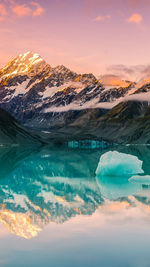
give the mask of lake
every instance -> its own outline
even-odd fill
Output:
[[[76,146],[70,145],[54,147],[0,146],[0,260],[0,266],[43,266],[70,267],[81,266],[98,267],[96,266],[111,267],[150,267],[150,261],[150,176],[150,146],[140,146],[136,145],[132,146],[97,147],[89,146]],[[118,152],[118,155],[124,155],[128,159],[123,161],[125,172],[130,164],[136,169],[136,163],[138,166],[138,161],[142,163],[142,167],[143,173],[139,174],[133,170],[134,180],[130,179],[133,175],[125,175],[120,167],[119,172],[114,168],[113,173],[102,176],[96,172],[100,160],[102,156],[114,151]],[[112,161],[105,160],[104,168],[111,168]],[[113,156],[113,162],[117,162],[118,159]],[[135,158],[135,164],[130,162]]]

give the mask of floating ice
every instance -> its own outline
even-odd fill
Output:
[[[137,176],[133,176],[129,179],[129,183],[130,182],[134,184],[149,185],[150,185],[150,175],[143,176],[135,175]]]
[[[134,174],[138,174],[143,173],[142,165],[142,161],[141,161],[135,156],[127,154],[116,152],[118,151],[109,151],[102,155],[99,162],[96,172],[96,175],[99,176],[126,176]]]

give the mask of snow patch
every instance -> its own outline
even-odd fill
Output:
[[[44,92],[40,92],[39,95],[43,97],[43,99],[45,99],[49,97],[53,97],[53,95],[56,95],[54,94],[61,90],[63,90],[69,86],[70,86],[70,83],[66,83],[58,87],[57,86],[51,87],[48,86],[46,87]]]
[[[27,79],[27,80],[23,82],[23,83],[16,86],[12,86],[7,88],[12,91],[15,90],[15,92],[11,95],[11,99],[12,97],[16,97],[16,96],[25,94],[27,92],[26,88],[29,82],[29,79]]]
[[[70,84],[70,88],[71,87],[74,89],[76,89],[74,90],[78,93],[82,91],[85,87],[85,85],[80,82],[74,82]]]

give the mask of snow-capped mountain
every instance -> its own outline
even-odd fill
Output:
[[[10,61],[0,72],[0,77],[5,78],[13,77],[17,75],[27,75],[32,77],[33,76],[39,73],[44,70],[48,67],[50,68],[50,66],[37,54],[30,51],[24,54],[21,54],[15,58]]]
[[[125,96],[131,93],[135,87],[135,83],[126,81],[122,81],[115,77],[105,77],[98,79],[92,74],[78,74],[63,66],[52,67],[48,64],[38,55],[32,52],[28,52],[18,56],[10,61],[7,66],[0,70],[0,106],[11,113],[11,114],[23,124],[31,128],[46,129],[51,127],[51,119],[53,123],[58,121],[58,114],[60,115],[61,112],[63,124],[66,119],[66,112],[72,110],[73,115],[68,120],[73,120],[74,116],[77,117],[81,110],[98,107],[99,104],[103,102],[112,102]]]

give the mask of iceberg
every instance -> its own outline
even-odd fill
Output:
[[[96,175],[99,176],[125,176],[137,174],[144,173],[143,169],[142,168],[142,161],[141,161],[135,156],[128,154],[122,153],[115,151],[110,151],[108,152],[107,152],[100,157],[100,160],[98,166],[96,170]]]
[[[133,184],[150,185],[150,175],[141,176],[139,175],[135,175],[137,176],[133,176],[129,179],[129,183],[130,182]]]

